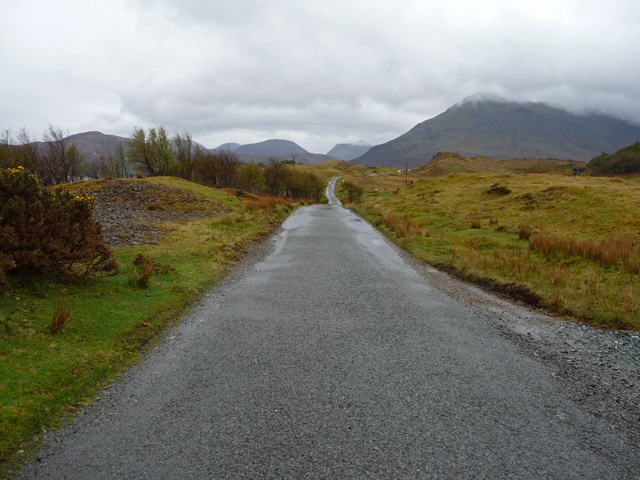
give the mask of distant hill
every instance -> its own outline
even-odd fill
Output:
[[[235,151],[239,146],[240,148],[241,144],[230,142],[232,143],[225,143],[221,145],[214,149],[209,149],[209,151],[220,151],[224,150]]]
[[[74,143],[80,152],[84,154],[89,158],[110,149],[113,151],[118,144],[122,143],[125,148],[127,147],[127,138],[114,135],[109,135],[96,131],[90,131],[88,132],[74,134],[64,138],[70,143],[68,144]],[[33,143],[40,148],[46,145],[47,142],[39,141]]]
[[[331,149],[326,155],[333,158],[347,161],[352,160],[365,154],[371,147],[371,145],[351,144],[346,144],[338,144]]]
[[[309,152],[292,141],[276,139],[272,139],[252,144],[247,144],[236,147],[235,152],[239,154],[277,155],[288,154],[305,154]]]
[[[594,174],[626,174],[640,172],[640,142],[634,142],[636,143],[620,149],[616,153],[606,154],[604,153],[592,159],[587,166],[587,169]]]
[[[292,141],[277,139],[272,139],[261,142],[242,145],[234,143],[226,143],[214,149],[210,149],[211,152],[228,149],[237,154],[240,160],[245,163],[249,162],[258,163],[268,163],[269,159],[273,158],[281,160],[294,160],[298,163],[305,164],[312,164],[321,163],[334,158],[324,155],[311,153]]]
[[[640,127],[626,122],[602,115],[578,115],[541,103],[517,103],[476,97],[468,99],[450,108],[440,115],[419,124],[403,135],[387,143],[373,147],[366,153],[352,161],[369,166],[383,165],[404,167],[406,163],[417,165],[427,163],[439,152],[456,152],[466,157],[483,156],[497,158],[555,158],[587,161],[602,152],[614,151],[625,145],[640,140]]]
[[[544,158],[500,159],[485,157],[464,157],[456,153],[446,152],[437,155],[428,163],[412,170],[413,174],[422,177],[437,177],[456,172],[465,173],[561,173],[570,174],[574,173],[574,167],[584,168],[584,161]]]
[[[110,149],[113,153],[118,144],[122,144],[126,151],[128,147],[128,138],[114,135],[104,134],[98,131],[90,131],[71,135],[65,138],[70,143],[74,143],[79,150],[89,158]],[[192,141],[194,149],[197,145],[204,149],[204,146],[195,141]],[[44,145],[44,142],[37,143]]]
[[[334,160],[333,158],[325,155],[312,153],[306,152],[308,153],[266,154],[238,154],[239,159],[244,163],[252,162],[257,163],[261,162],[267,164],[271,158],[282,160],[293,160],[294,155],[296,163],[303,164],[313,164],[322,163],[330,160]]]

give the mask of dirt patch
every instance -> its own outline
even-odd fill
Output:
[[[496,291],[531,306],[538,307],[543,307],[545,303],[541,297],[526,286],[513,283],[501,284],[493,282],[492,288]]]
[[[434,265],[434,267],[449,274],[477,285],[489,291],[501,294],[507,297],[535,308],[542,308],[546,306],[543,298],[531,290],[525,285],[513,283],[502,283],[493,279],[465,274],[453,266],[441,263]]]
[[[82,186],[82,190],[89,193],[95,197],[94,216],[103,228],[103,235],[108,244],[121,246],[158,243],[169,230],[164,224],[170,222],[183,222],[193,218],[211,217],[230,212],[230,208],[222,204],[214,202],[202,196],[177,188],[142,180],[122,180],[114,179],[90,183]]]

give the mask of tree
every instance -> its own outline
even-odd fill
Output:
[[[254,193],[261,191],[264,185],[264,179],[263,170],[264,169],[252,162],[249,162],[244,164],[240,167],[240,171],[245,184],[243,188],[250,191]]]
[[[220,164],[220,184],[227,187],[236,187],[238,182],[238,171],[240,163],[238,154],[228,149],[227,150],[217,151],[214,155],[218,160]]]
[[[191,134],[187,132],[175,133],[172,139],[176,155],[176,161],[178,165],[179,173],[180,177],[191,181],[194,169],[196,157]]]
[[[146,171],[153,176],[156,176],[155,165],[152,159],[151,148],[148,142],[145,130],[141,127],[134,127],[133,133],[127,141],[128,146],[127,155],[128,158],[133,164]]]
[[[44,149],[39,150],[36,141],[30,137],[27,129],[23,128],[17,132],[17,137],[16,139],[10,129],[3,130],[0,134],[0,168],[13,168],[22,167],[37,174],[39,177],[43,177],[43,157]]]
[[[264,170],[264,183],[267,193],[274,195],[283,195],[286,193],[287,185],[286,178],[290,170],[286,168],[286,164],[284,162],[272,157],[273,158],[269,158],[269,165]]]
[[[77,180],[82,176],[85,158],[84,154],[79,151],[74,143],[68,140],[61,129],[50,124],[43,137],[44,145],[44,152],[41,159],[39,167],[39,177],[44,184],[49,185],[54,185],[62,183],[68,183]]]
[[[158,176],[169,175],[173,172],[175,165],[174,154],[171,143],[166,130],[163,126],[156,128],[150,128],[147,134],[143,127],[134,127],[134,131],[128,141],[128,145],[127,158],[134,164],[152,176]]]
[[[219,183],[221,168],[220,160],[212,153],[198,146],[195,153],[195,170],[202,181],[219,187]]]
[[[344,181],[341,185],[341,189],[346,192],[349,202],[353,202],[358,201],[362,197],[363,191],[362,187],[348,181]]]
[[[86,162],[86,167],[85,172],[88,178],[92,179],[96,179],[101,177],[102,173],[101,164],[101,158],[99,154],[93,153],[87,157]]]
[[[17,135],[18,145],[13,149],[15,161],[15,166],[22,166],[30,171],[38,173],[41,167],[42,160],[35,142],[30,136],[26,128],[22,128]]]
[[[164,126],[161,126],[156,129],[151,127],[148,137],[151,148],[152,159],[155,163],[156,175],[160,175],[160,176],[173,174],[174,169],[174,154],[168,134]]]
[[[100,175],[106,177],[127,178],[129,175],[129,170],[126,151],[125,147],[123,143],[118,143],[113,147],[105,145],[100,153],[98,153],[99,159],[99,163]]]
[[[300,199],[304,198],[309,199],[320,200],[322,193],[325,188],[324,182],[316,175],[310,172],[297,172],[293,171],[288,174],[286,178],[287,188],[287,195],[292,198],[296,199]]]
[[[12,152],[12,135],[10,129],[5,129],[0,132],[0,168],[5,168],[14,167],[18,166],[12,163],[13,159]]]

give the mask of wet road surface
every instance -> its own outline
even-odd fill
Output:
[[[575,479],[639,478],[639,449],[600,418],[571,401],[549,368],[536,362],[458,302],[436,289],[369,225],[335,203],[298,209],[286,222],[264,258],[244,266],[207,294],[167,339],[71,425],[57,433],[18,478],[120,479],[125,478],[293,478],[542,478]]]

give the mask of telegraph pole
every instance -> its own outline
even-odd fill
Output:
[[[407,186],[408,182],[408,163],[409,165],[408,161],[405,165],[405,186]]]

